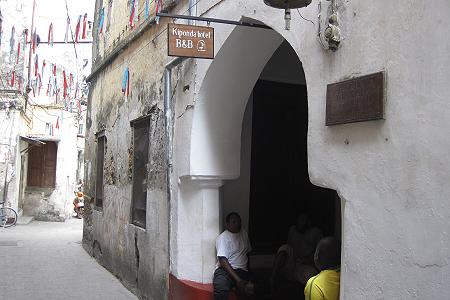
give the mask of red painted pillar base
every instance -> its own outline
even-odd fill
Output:
[[[204,284],[186,280],[180,280],[171,274],[169,276],[169,300],[213,300],[213,284]],[[228,300],[236,300],[238,299],[235,293],[231,292]]]

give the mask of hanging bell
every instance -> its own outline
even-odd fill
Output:
[[[305,7],[309,5],[312,1],[313,0],[264,0],[264,3],[269,6],[276,8],[283,9],[289,9]]]

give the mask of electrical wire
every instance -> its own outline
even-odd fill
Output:
[[[313,24],[314,26],[315,24],[313,21],[303,17],[302,14],[301,14],[299,9],[297,7],[297,11],[301,18]]]
[[[65,4],[66,8],[67,18],[69,22],[69,26],[73,43],[73,44],[75,55],[76,60],[77,74],[79,70],[78,58],[77,51],[75,43],[74,35],[73,33],[72,26],[70,26],[70,19],[68,5],[67,0],[65,0]]]

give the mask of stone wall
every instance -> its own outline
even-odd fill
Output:
[[[337,1],[344,40],[340,49],[334,53],[324,50],[317,41],[318,0],[301,10],[303,17],[313,21],[314,25],[293,12],[292,29],[286,32],[281,11],[265,6],[262,1],[226,1],[202,1],[201,10],[206,17],[239,20],[243,17],[265,23],[271,27],[293,47],[303,64],[308,91],[308,162],[310,179],[314,184],[337,190],[343,202],[343,248],[341,280],[341,299],[399,298],[444,298],[450,295],[446,279],[450,277],[449,256],[450,235],[446,230],[450,212],[448,205],[450,174],[449,140],[448,135],[450,106],[447,100],[450,96],[446,81],[450,67],[448,35],[450,4],[443,0],[430,4],[424,1],[376,1],[369,4],[364,1]],[[159,26],[152,26],[126,48],[100,72],[94,76],[90,92],[86,147],[86,193],[94,198],[96,157],[95,133],[105,128],[107,147],[105,155],[105,190],[103,211],[92,210],[86,219],[83,239],[85,248],[143,298],[166,299],[170,256],[171,268],[178,278],[199,281],[210,281],[214,255],[211,241],[217,224],[210,222],[215,216],[217,203],[208,200],[217,196],[214,191],[222,179],[239,177],[240,140],[236,135],[236,127],[223,126],[227,116],[239,123],[234,112],[243,113],[244,102],[236,101],[235,95],[247,101],[244,92],[252,86],[247,77],[255,74],[242,72],[261,67],[262,61],[255,65],[248,64],[254,57],[240,57],[251,35],[242,34],[231,48],[228,39],[239,37],[233,34],[234,26],[216,24],[216,57],[214,61],[188,60],[174,70],[172,95],[176,98],[175,158],[174,195],[169,220],[165,181],[162,85],[164,66],[170,59],[166,56],[165,35],[156,36],[167,24],[163,18]],[[325,121],[326,84],[383,70],[387,75],[385,120],[326,127]],[[130,159],[132,140],[130,121],[145,115],[151,115],[149,174],[147,204],[147,228],[143,230],[130,224],[131,196]],[[125,66],[130,68],[130,95],[126,98],[121,92],[121,80]],[[241,84],[242,93],[220,87],[217,82],[226,83],[231,79]],[[260,55],[270,44],[270,40],[256,39],[262,46]],[[213,65],[227,55],[229,64]],[[329,12],[329,2],[323,1],[323,15]],[[186,2],[170,12],[186,11]],[[217,181],[205,188],[207,180]],[[223,151],[223,143],[231,151]],[[170,225],[170,249],[168,234]]]

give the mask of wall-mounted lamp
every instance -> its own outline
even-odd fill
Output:
[[[291,16],[290,9],[293,8],[299,8],[308,6],[311,2],[313,0],[264,0],[264,3],[269,6],[276,8],[283,9],[285,10],[285,16],[284,18],[286,23],[285,27],[286,31],[290,29],[290,24]]]

